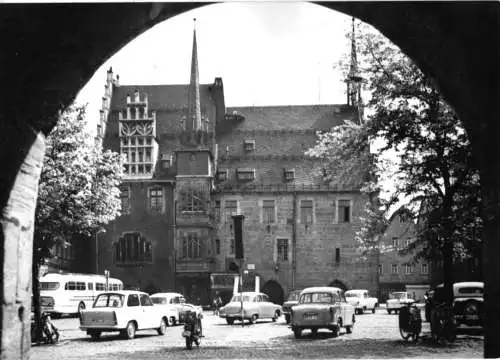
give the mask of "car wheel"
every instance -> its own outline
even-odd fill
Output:
[[[347,334],[351,334],[352,332],[352,330],[353,326],[346,326],[346,332]]]
[[[311,330],[312,336],[317,336],[318,329],[314,328],[312,329]]]
[[[295,338],[301,338],[302,330],[301,328],[295,327],[293,328],[292,329],[294,333]]]
[[[339,327],[337,327],[339,326],[335,327],[332,329],[333,337],[338,337],[339,333]]]
[[[393,311],[388,309],[387,311],[389,315],[392,313],[392,312]]]
[[[276,322],[280,315],[280,314],[279,310],[277,310],[274,315],[272,319],[273,322]]]
[[[234,319],[230,318],[226,318],[226,321],[228,325],[233,325],[234,323]]]
[[[91,333],[90,331],[90,336],[92,341],[96,341],[100,339],[101,333],[100,331],[92,331]]]
[[[160,326],[157,330],[159,335],[164,335],[166,332],[167,327],[167,323],[165,319],[166,318],[162,318],[160,325]]]
[[[372,314],[375,314],[376,310],[375,305],[372,309]]]
[[[177,325],[177,321],[175,317],[173,315],[171,318],[170,316],[170,321],[169,321],[171,325],[169,326],[173,326]]]
[[[85,304],[82,302],[80,302],[78,306],[77,313],[78,311],[78,317],[81,317],[81,311],[85,309]]]
[[[136,331],[136,327],[134,323],[135,322],[130,321],[127,325],[125,332],[125,334],[127,339],[133,339],[135,336]]]
[[[291,321],[291,316],[288,314],[286,314],[285,317],[286,322],[288,325]]]
[[[253,314],[249,320],[250,324],[255,324],[258,318],[256,314]]]

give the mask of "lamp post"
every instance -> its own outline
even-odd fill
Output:
[[[106,230],[102,228],[96,232],[95,237],[95,273],[98,274],[99,274],[99,254],[98,239],[98,235],[101,233],[106,233]]]

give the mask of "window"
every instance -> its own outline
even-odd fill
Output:
[[[219,181],[223,181],[227,180],[228,176],[228,170],[226,169],[222,169],[224,170],[218,170],[217,173],[217,180]]]
[[[231,216],[236,214],[237,212],[238,204],[237,200],[226,200],[225,203],[225,209],[224,207],[226,222],[233,222],[233,220]]]
[[[286,181],[290,181],[295,179],[295,169],[284,169],[284,180]]]
[[[181,191],[180,198],[180,208],[181,212],[201,212],[206,211],[206,201],[205,194],[200,190],[192,188],[188,188]]]
[[[288,239],[277,239],[277,260],[283,262],[287,262],[289,258],[288,256],[289,248],[289,243]]]
[[[70,281],[65,284],[65,290],[86,290],[86,284],[83,282],[74,282]]]
[[[255,140],[244,140],[244,150],[247,152],[251,152],[255,150]]]
[[[275,215],[275,201],[273,200],[263,200],[263,222],[266,224],[271,224],[276,222]]]
[[[151,210],[161,212],[163,208],[163,189],[158,187],[159,188],[155,188],[149,189],[149,194],[150,208]]]
[[[216,254],[220,254],[220,241],[221,240],[217,239],[215,241]]]
[[[87,289],[89,290],[93,290],[93,283],[87,283]]]
[[[105,291],[106,289],[106,287],[104,283],[96,283],[96,290],[99,291]]]
[[[398,239],[397,237],[393,237],[392,240],[392,245],[394,249],[398,249]]]
[[[170,154],[162,154],[162,158],[163,168],[166,169],[170,168],[172,165],[172,155]],[[146,158],[148,159],[148,152],[146,152]],[[150,160],[146,160],[149,161],[151,161]]]
[[[130,294],[127,300],[127,306],[132,307],[139,306],[140,304],[139,298],[137,294]]]
[[[130,263],[148,263],[152,261],[152,246],[150,241],[149,241],[139,233],[127,233],[120,237],[115,246],[115,260],[117,264]]]
[[[392,264],[391,269],[391,273],[393,274],[397,274],[398,272],[398,265],[396,264]]]
[[[121,201],[121,208],[122,214],[128,214],[130,211],[130,187],[125,187],[121,189],[120,197]]]
[[[255,169],[238,169],[237,172],[237,179],[239,180],[246,181],[250,181],[255,179]]]
[[[378,275],[383,275],[383,266],[384,265],[380,264],[378,266]]]
[[[219,221],[220,221],[221,211],[221,202],[220,200],[216,200],[215,202],[214,215],[216,220]]]
[[[140,302],[141,306],[153,306],[153,304],[149,296],[145,294],[140,294]]]
[[[337,247],[335,250],[335,259],[336,263],[339,263],[340,261],[340,248]]]
[[[304,224],[308,225],[313,223],[313,201],[311,200],[301,200],[300,205],[301,209],[300,214],[301,218],[300,220],[302,224]]]
[[[182,254],[183,258],[188,259],[201,258],[201,240],[198,236],[198,234],[193,232],[189,232],[184,234],[182,241],[183,246],[182,250]]]
[[[339,220],[338,218],[339,223],[349,223],[351,220],[350,208],[351,208],[350,204],[350,200],[339,200],[338,203],[338,212]]]
[[[408,275],[412,274],[413,272],[413,265],[409,264],[405,264],[405,274]]]
[[[428,264],[426,263],[422,263],[421,266],[421,274],[427,275],[428,273]]]

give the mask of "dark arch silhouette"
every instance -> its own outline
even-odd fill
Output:
[[[338,279],[336,279],[332,281],[327,285],[333,287],[337,287],[343,290],[343,291],[347,291],[348,288],[346,284],[340,280]]]
[[[284,291],[280,284],[277,281],[273,280],[268,280],[263,286],[261,291],[269,296],[271,302],[282,305],[284,301]]]

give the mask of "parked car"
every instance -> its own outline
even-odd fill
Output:
[[[185,318],[188,311],[194,311],[198,315],[203,313],[202,307],[187,303],[183,295],[179,293],[171,292],[167,292],[165,293],[156,293],[151,295],[151,299],[155,305],[167,305],[167,308],[175,310],[173,312],[172,318],[169,318],[169,324],[174,325],[186,322],[185,321]]]
[[[282,307],[283,309],[283,314],[285,315],[286,323],[289,324],[291,320],[291,311],[292,307],[298,303],[299,297],[302,290],[295,290],[291,291],[287,299],[284,303]]]
[[[308,328],[314,336],[320,328],[331,330],[336,338],[340,330],[343,326],[347,333],[351,333],[355,322],[355,308],[347,302],[343,292],[340,288],[332,287],[311,287],[303,290],[300,295],[298,304],[292,307],[291,328],[296,338],[300,338],[303,330]]]
[[[474,326],[483,326],[483,319],[484,287],[484,282],[458,282],[453,284],[453,312],[457,325]],[[431,290],[426,294],[425,315],[426,321],[430,321],[430,313],[433,308],[444,301],[444,287],[442,283],[435,288]]]
[[[160,335],[165,334],[168,322],[168,314],[163,307],[154,306],[148,294],[143,292],[137,291],[123,290],[121,291],[105,292],[98,295],[92,307],[93,308],[81,310],[80,325],[80,329],[87,332],[91,337],[92,341],[100,338],[102,332],[120,332],[122,336],[128,339],[134,339],[137,330],[156,329]]]
[[[248,320],[253,324],[258,320],[267,318],[272,320],[274,323],[282,313],[282,307],[271,302],[266,294],[258,292],[245,292],[236,294],[232,297],[230,302],[219,309],[219,316],[226,319],[227,323],[231,325],[237,320],[241,321]],[[241,303],[243,300],[243,317],[241,311]]]
[[[399,309],[407,305],[415,302],[414,299],[410,298],[409,294],[406,292],[392,292],[389,294],[389,298],[386,303],[386,308],[388,313],[391,314],[393,310],[396,313],[398,313]]]
[[[347,302],[354,306],[356,314],[361,314],[367,310],[371,310],[374,314],[378,303],[378,298],[370,297],[368,290],[362,289],[355,289],[344,292]]]

